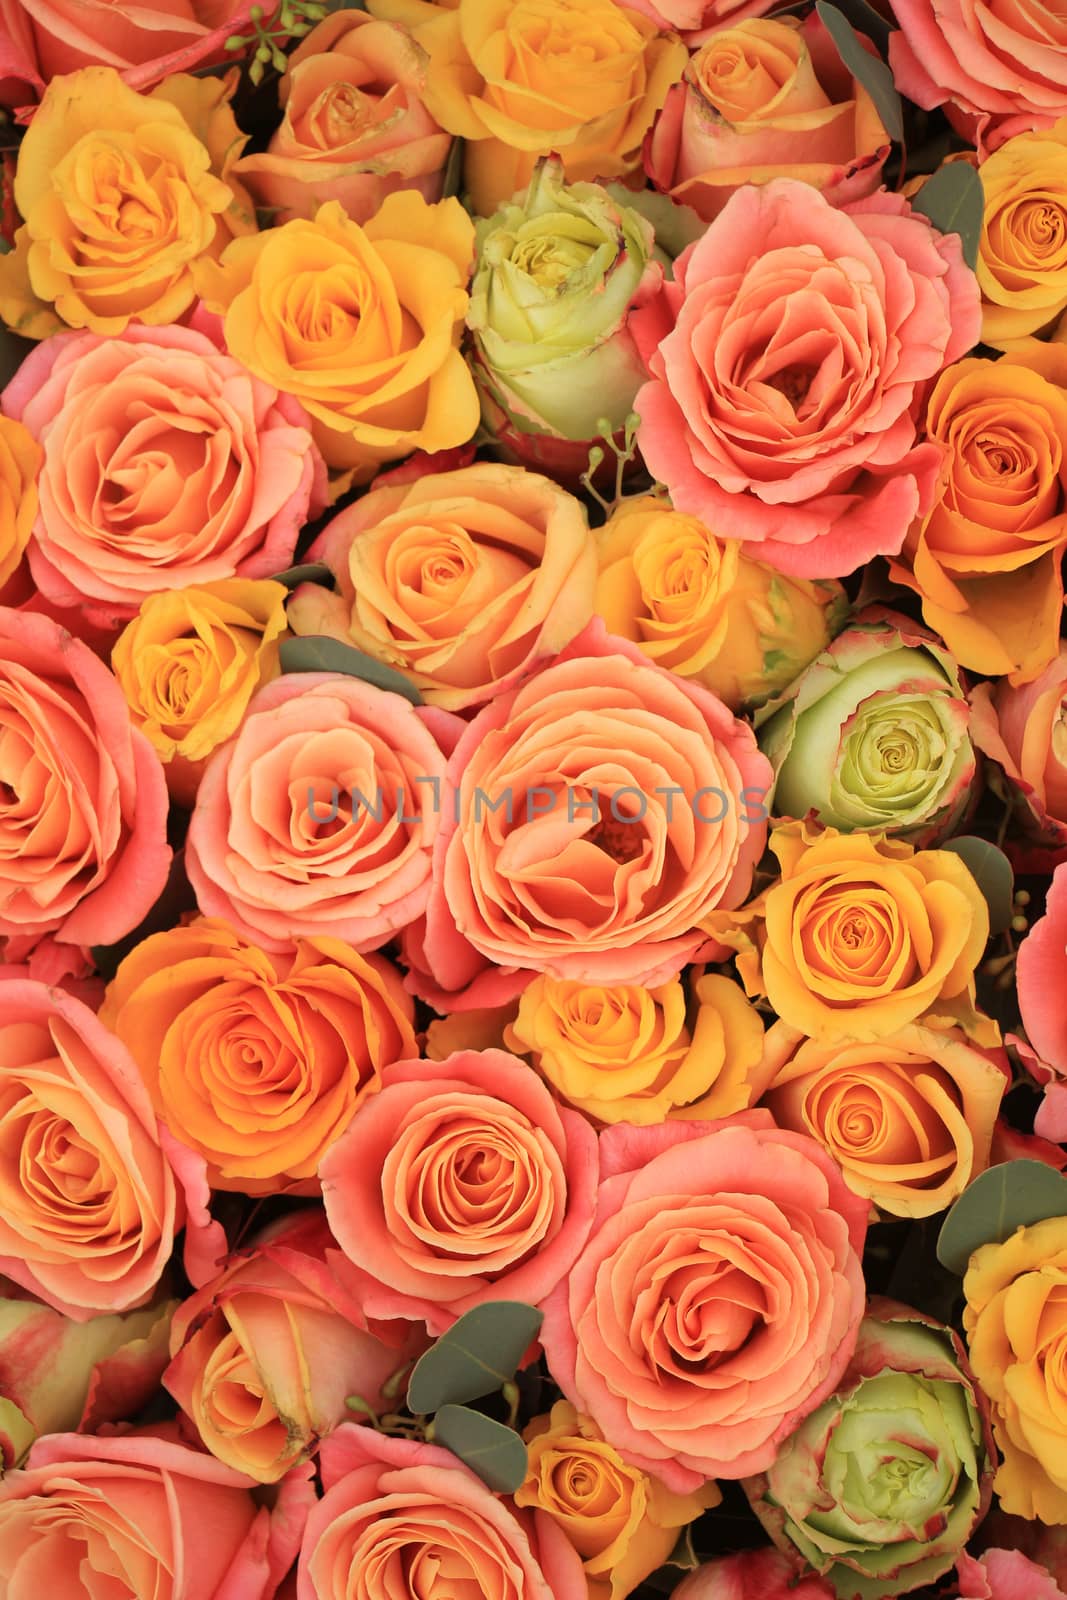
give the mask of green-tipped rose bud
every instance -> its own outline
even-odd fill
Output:
[[[541,161],[527,192],[478,224],[475,269],[467,324],[474,336],[474,371],[481,397],[484,423],[500,445],[523,464],[583,471],[590,441],[598,436],[602,420],[620,433],[647,374],[627,325],[631,310],[649,299],[662,282],[662,268],[655,258],[653,226],[636,211],[621,204],[601,186],[584,182],[564,185],[558,160]],[[568,441],[574,448],[553,448],[545,441]]]
[[[783,696],[771,702],[758,717],[760,744],[777,772],[773,814],[810,820],[841,831],[882,831],[926,848],[956,831],[969,806],[976,774],[976,756],[968,733],[969,710],[955,661],[935,636],[901,616],[877,607],[866,611],[817,656]]]
[[[995,1456],[988,1418],[957,1334],[920,1313],[888,1301],[874,1300],[861,1326],[855,1354],[837,1391],[788,1437],[768,1472],[743,1483],[750,1502],[776,1546],[828,1580],[841,1600],[882,1600],[932,1583],[951,1568],[990,1503]]]

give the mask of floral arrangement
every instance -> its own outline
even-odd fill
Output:
[[[0,1595],[6,1600],[876,1600],[1067,1600],[1067,644],[1061,642],[1067,533],[1067,20],[1049,0],[327,0],[0,0]]]

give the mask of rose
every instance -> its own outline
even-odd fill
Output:
[[[19,959],[12,941],[31,941],[49,932],[66,945],[115,943],[139,924],[164,888],[172,855],[166,841],[167,792],[162,769],[147,740],[131,727],[128,709],[114,678],[90,650],[47,618],[0,607],[0,770],[6,799],[0,825],[0,937],[8,937],[8,959]]]
[[[832,829],[813,837],[798,823],[774,828],[769,844],[781,864],[781,878],[743,911],[713,913],[704,923],[710,933],[738,950],[737,967],[749,995],[766,996],[779,1018],[823,1044],[878,1040],[925,1015],[928,1026],[945,1027],[957,1020],[980,1046],[999,1044],[997,1025],[974,1012],[974,972],[988,942],[988,906],[961,857],[949,851],[916,851],[906,843],[866,834],[841,834]]]
[[[696,48],[724,26],[733,24],[747,17],[760,15],[771,8],[771,0],[626,0],[627,8],[638,12],[656,22],[662,27],[680,32],[691,50]]]
[[[413,706],[398,696],[336,673],[299,673],[279,678],[256,693],[236,735],[209,758],[190,823],[186,848],[186,869],[203,915],[227,919],[244,939],[269,951],[287,951],[298,938],[338,938],[362,952],[377,949],[425,910],[430,890],[431,851],[441,824],[440,810],[427,790],[445,778],[445,756],[437,737],[452,738],[455,729],[447,713]],[[259,805],[260,796],[270,796],[269,808]]]
[[[279,639],[286,631],[286,586],[275,582],[231,579],[148,595],[112,650],[112,667],[129,704],[132,718],[163,761],[170,793],[179,804],[191,807],[207,755],[235,732],[254,692],[279,673]]]
[[[395,1591],[393,1574],[412,1572],[423,1600],[444,1600],[458,1592],[476,1600],[586,1600],[587,1591],[580,1560],[552,1521],[540,1513],[514,1512],[452,1454],[441,1447],[388,1436],[349,1424],[338,1429],[322,1444],[321,1469],[325,1493],[309,1517],[300,1557],[295,1600],[346,1600],[354,1592],[373,1600],[387,1600]]]
[[[461,989],[485,958],[505,968],[533,970],[589,982],[661,984],[673,976],[704,945],[697,926],[713,907],[742,900],[766,838],[762,800],[769,769],[749,730],[707,691],[648,663],[635,646],[607,636],[596,619],[553,663],[480,712],[460,739],[450,761],[434,870],[424,954],[442,988]]]
[[[1023,1024],[1030,1042],[1044,1063],[1059,1075],[1067,1075],[1067,1018],[1060,1000],[1067,974],[1067,865],[1060,865],[1054,871],[1046,897],[1044,914],[1034,923],[1019,948],[1016,969],[1018,1003]]]
[[[656,498],[641,496],[622,500],[596,534],[600,571],[595,608],[612,634],[635,641],[647,657],[680,676],[696,678],[734,710],[760,702],[788,685],[829,640],[846,605],[842,587],[833,580],[808,581],[789,578],[750,558],[738,543],[719,539],[698,519],[673,510]]]
[[[971,1256],[963,1286],[966,1299],[963,1322],[974,1372],[991,1405],[996,1439],[1003,1458],[993,1488],[1005,1512],[1054,1523],[1067,1521],[1067,1433],[1064,1377],[1067,1346],[1067,1217],[1054,1217],[1016,1230],[1007,1241],[982,1245]]]
[[[412,1325],[369,1326],[333,1263],[343,1263],[320,1212],[298,1214],[234,1257],[176,1311],[171,1334],[171,1361],[162,1382],[194,1424],[204,1444],[216,1458],[262,1483],[274,1483],[315,1450],[321,1438],[352,1415],[345,1401],[355,1394],[374,1413],[388,1410],[392,1403],[381,1394],[381,1387],[427,1345],[423,1330]]]
[[[84,607],[106,624],[130,619],[145,598],[163,589],[223,579],[268,577],[290,563],[301,526],[325,504],[325,476],[302,406],[253,376],[219,347],[217,319],[201,318],[198,328],[130,326],[120,338],[68,333],[43,342],[29,355],[1,397],[6,411],[22,421],[45,450],[39,485],[40,505],[27,558],[35,581],[45,598],[62,607]]]
[[[44,338],[68,325],[103,335],[122,333],[133,320],[158,325],[177,321],[196,298],[191,265],[228,236],[221,217],[240,202],[229,183],[213,172],[213,154],[165,90],[141,96],[125,84],[111,66],[91,66],[58,78],[48,87],[19,149],[14,198],[25,225],[16,232],[14,252],[0,259],[0,315],[9,326],[31,338]],[[241,142],[231,112],[222,109],[230,130],[227,143]],[[187,98],[180,79],[177,94],[194,105],[195,85]],[[205,91],[217,99],[222,86]]]
[[[300,585],[292,599],[288,618],[295,633],[328,634],[350,643],[408,676],[427,703],[457,710],[481,705],[510,688],[545,657],[557,653],[587,624],[594,611],[595,551],[583,505],[548,478],[506,464],[478,463],[454,471],[430,472],[411,482],[376,487],[328,523],[307,554],[309,559],[327,564],[341,590],[334,594],[316,585]]]
[[[987,1549],[978,1560],[965,1553],[958,1559],[957,1570],[961,1600],[1063,1600],[1063,1591],[1045,1568],[1032,1561],[1016,1549]]]
[[[768,1466],[785,1435],[832,1391],[851,1355],[863,1306],[862,1250],[868,1206],[846,1188],[834,1163],[812,1140],[777,1129],[766,1112],[747,1112],[714,1124],[671,1122],[654,1128],[612,1127],[600,1135],[601,1177],[592,1232],[573,1269],[545,1301],[541,1338],[551,1375],[568,1399],[591,1418],[626,1460],[654,1474],[674,1491],[689,1492],[711,1476],[736,1478]]]
[[[758,1014],[731,979],[692,971],[690,1004],[678,978],[656,988],[633,985],[593,985],[538,975],[521,993],[516,1016],[502,1030],[507,1049],[526,1054],[559,1096],[602,1123],[656,1124],[668,1118],[718,1118],[747,1108],[758,1095],[752,1081],[762,1058],[763,1028]]]
[[[22,424],[7,416],[0,416],[0,595],[18,568],[23,556],[36,515],[38,502],[36,482],[42,459],[40,447]]]
[[[271,1600],[296,1554],[313,1494],[307,1480],[297,1476],[283,1487],[273,1512],[252,1500],[253,1481],[200,1452],[149,1431],[118,1437],[92,1438],[71,1434],[53,1434],[34,1445],[26,1468],[0,1480],[0,1561],[9,1600],[35,1600],[45,1583],[54,1600],[82,1600],[87,1593],[122,1592],[154,1596],[154,1600],[220,1600],[228,1593],[246,1600]]]
[[[202,919],[146,938],[121,962],[108,990],[100,1016],[129,1049],[158,1113],[174,1136],[206,1158],[212,1188],[268,1195],[283,1187],[316,1194],[318,1163],[368,1096],[377,1090],[383,1065],[414,1053],[413,1006],[395,969],[381,957],[362,956],[335,938],[296,939],[292,953],[274,956],[243,941],[227,923]]]
[[[834,1394],[800,1424],[762,1475],[744,1485],[752,1506],[778,1547],[826,1577],[837,1594],[877,1600],[928,1584],[950,1570],[989,1506],[995,1450],[981,1394],[968,1367],[959,1335],[922,1314],[889,1301],[873,1300],[860,1329],[853,1357]]]
[[[1067,306],[1067,250],[1064,245],[1064,231],[1067,224],[1067,186],[1062,175],[1067,145],[1067,119],[1047,131],[1018,133],[983,160],[980,173],[984,198],[984,213],[975,271],[983,294],[982,341],[990,346],[1006,347],[1012,340],[1048,328]]]
[[[835,1600],[834,1591],[825,1581],[811,1574],[797,1579],[794,1564],[776,1550],[769,1548],[745,1551],[701,1565],[687,1574],[673,1592],[681,1600]]]
[[[335,1239],[361,1275],[360,1302],[371,1317],[422,1319],[438,1333],[473,1306],[501,1298],[538,1305],[570,1269],[588,1233],[597,1179],[597,1144],[591,1125],[577,1112],[558,1107],[546,1087],[527,1065],[501,1051],[460,1052],[435,1065],[413,1060],[395,1063],[383,1070],[380,1092],[368,1101],[319,1166],[326,1212]]]
[[[473,382],[458,347],[467,305],[466,283],[473,251],[474,226],[455,198],[431,206],[415,191],[390,195],[364,229],[348,218],[336,200],[322,205],[312,221],[297,220],[231,244],[219,263],[200,263],[197,288],[210,309],[224,312],[226,345],[232,355],[259,378],[300,401],[312,416],[314,436],[328,465],[369,477],[377,465],[419,449],[434,452],[467,442],[477,428],[478,408]]]
[[[1063,597],[1060,561],[1067,538],[1067,470],[1062,443],[1067,425],[1067,349],[1031,344],[1024,352],[1007,354],[995,361],[970,357],[943,373],[930,395],[926,425],[930,443],[942,456],[941,474],[935,502],[911,531],[898,561],[891,562],[891,576],[920,593],[925,623],[941,635],[961,665],[989,675],[1009,675],[1013,684],[1036,678],[1057,652]]]
[[[820,1044],[780,1021],[769,1030],[758,1078],[764,1088],[759,1102],[770,1110],[779,1126],[816,1138],[837,1161],[849,1186],[891,1216],[926,1217],[945,1210],[990,1163],[995,1121],[1011,1077],[1004,1054],[977,1050],[959,1030],[940,1031],[912,1023],[873,1042]]]
[[[581,1416],[568,1401],[557,1401],[549,1414],[536,1417],[524,1431],[528,1460],[526,1477],[513,1496],[516,1506],[537,1509],[555,1522],[582,1558],[591,1600],[623,1600],[655,1570],[667,1561],[679,1537],[680,1530],[722,1499],[716,1484],[709,1483],[687,1495],[674,1494],[654,1478],[627,1463],[588,1417]]]
[[[454,9],[425,9],[426,21],[415,24],[415,36],[430,56],[426,87],[426,106],[443,128],[465,140],[464,186],[476,215],[487,216],[528,184],[538,156],[554,153],[561,158],[569,182],[623,177],[639,168],[642,140],[671,83],[681,76],[687,54],[680,40],[660,34],[655,24],[610,0],[460,0]],[[390,16],[395,8],[372,0],[373,15]]]
[[[976,756],[969,735],[969,710],[956,664],[937,639],[898,614],[875,607],[861,612],[763,713],[758,742],[776,770],[773,812],[843,830],[883,831],[919,845],[930,845],[957,832],[971,802],[977,773]]]
[[[141,1306],[151,1296],[168,1263],[185,1211],[183,1184],[197,1175],[169,1144],[164,1150],[149,1100],[126,1049],[85,1004],[61,990],[25,978],[0,978],[0,1272],[62,1313],[84,1323],[96,1312],[121,1312]]]
[[[1013,794],[1021,800],[1013,815],[1013,827],[1061,855],[1067,845],[1067,646],[1061,644],[1059,653],[1034,680],[1018,687],[1003,679],[994,684],[979,683],[971,690],[971,734],[975,745],[1001,768]]]
[[[899,551],[911,521],[931,505],[940,453],[934,444],[916,444],[916,415],[928,380],[977,341],[980,321],[978,283],[963,261],[958,235],[940,235],[900,197],[883,192],[839,210],[806,183],[777,179],[739,190],[699,240],[680,255],[659,303],[637,312],[633,326],[654,375],[637,396],[640,449],[650,472],[666,484],[676,509],[698,516],[720,537],[749,541],[752,554],[793,575],[841,577],[873,557]]]
[[[278,89],[284,117],[264,152],[242,157],[234,170],[248,185],[259,205],[276,208],[275,225],[300,217],[311,218],[324,200],[337,200],[354,222],[367,223],[389,193],[414,188],[430,203],[440,199],[451,140],[426,109],[426,55],[404,29],[351,10],[324,16],[290,55]]]
[[[824,25],[813,12],[808,19],[748,17],[720,26],[691,59],[684,81],[673,86],[645,144],[645,167],[654,185],[710,223],[740,186],[793,176],[823,191],[837,207],[873,193],[892,142],[865,87],[845,69]]]
[[[586,468],[591,440],[607,428],[613,434],[623,429],[637,392],[647,374],[629,325],[632,312],[652,298],[662,284],[663,268],[653,254],[654,237],[651,223],[596,184],[564,184],[559,160],[539,162],[527,191],[478,224],[476,259],[467,324],[473,335],[474,367],[485,427],[512,457],[537,466],[546,452],[552,466],[579,473]],[[582,446],[570,451],[540,445],[544,437]]]
[[[138,1411],[155,1396],[166,1361],[169,1324],[176,1300],[125,1315],[101,1316],[80,1324],[28,1298],[0,1298],[0,1474],[18,1465],[38,1436],[72,1430],[91,1432]]]

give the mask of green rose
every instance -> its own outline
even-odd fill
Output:
[[[935,637],[903,617],[876,607],[860,616],[809,664],[785,694],[770,702],[757,718],[760,745],[776,770],[773,814],[799,819],[808,818],[841,831],[881,831],[925,848],[952,834],[968,809],[978,764],[968,731],[970,713],[955,661]]]
[[[989,1504],[995,1459],[988,1420],[957,1334],[922,1314],[888,1301],[873,1300],[861,1328],[854,1356],[837,1391],[787,1438],[770,1470],[743,1484],[754,1510],[777,1546],[827,1579],[841,1600],[882,1600],[930,1584],[951,1568]]]
[[[505,205],[476,228],[476,261],[468,320],[474,343],[474,371],[481,395],[484,423],[494,435],[539,435],[586,443],[598,436],[603,419],[617,432],[624,427],[637,391],[647,375],[628,327],[629,312],[656,292],[664,275],[654,252],[652,224],[594,183],[564,184],[558,160],[540,162],[525,196]]]

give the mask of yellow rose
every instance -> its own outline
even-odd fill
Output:
[[[171,796],[181,804],[191,806],[207,756],[235,732],[254,692],[279,672],[278,645],[286,629],[286,586],[272,581],[232,579],[149,595],[112,650],[112,667],[129,705],[134,723],[147,737],[164,764]]]
[[[360,482],[371,476],[378,465],[420,449],[431,453],[466,443],[478,427],[479,405],[473,380],[458,347],[469,300],[465,289],[474,254],[474,224],[455,198],[430,205],[415,191],[392,194],[363,228],[348,218],[338,202],[326,202],[311,221],[300,219],[229,245],[220,263],[200,262],[195,276],[208,309],[224,312],[226,348],[254,374],[300,400],[312,417],[315,440],[330,467],[349,469]]]
[[[0,415],[0,591],[6,585],[20,564],[36,516],[38,502],[36,479],[43,457],[41,448],[22,424]]]
[[[611,633],[635,641],[654,662],[684,677],[696,678],[734,710],[760,702],[789,685],[827,644],[846,603],[841,585],[833,580],[808,581],[787,577],[744,555],[737,541],[719,540],[698,518],[675,511],[654,497],[625,500],[596,534],[600,570],[595,607]]]
[[[396,0],[369,0],[372,15],[407,23],[430,58],[426,91],[426,106],[440,126],[466,140],[464,178],[475,213],[485,217],[527,185],[539,156],[555,153],[561,158],[567,181],[619,178],[640,168],[642,142],[671,85],[679,80],[688,60],[685,46],[638,12],[607,0],[462,0],[453,8],[422,8]]]
[[[967,1302],[963,1319],[974,1373],[991,1404],[995,1437],[1003,1457],[993,1485],[1004,1512],[1052,1524],[1067,1524],[1067,1217],[1054,1217],[1017,1230],[1007,1241],[981,1246],[971,1257],[963,1287]]]
[[[746,908],[710,914],[704,930],[737,950],[737,968],[749,995],[765,996],[780,1018],[820,1042],[878,1040],[923,1017],[928,1026],[945,1028],[957,1022],[983,1048],[1001,1042],[996,1023],[974,1011],[974,971],[985,950],[989,929],[987,903],[959,855],[945,850],[918,850],[880,834],[825,832],[812,835],[802,823],[787,823],[774,829],[769,844],[781,864],[781,878]]]
[[[121,333],[132,320],[156,326],[177,321],[196,299],[191,264],[254,224],[245,196],[215,171],[236,158],[244,142],[225,101],[229,85],[176,76],[147,95],[135,93],[111,67],[93,66],[51,80],[20,147],[14,184],[15,202],[25,224],[15,235],[15,250],[0,259],[0,318],[17,332],[40,340],[68,325],[105,335]],[[185,110],[197,120],[197,132],[186,122]]]
[[[538,975],[520,997],[517,1016],[503,1029],[504,1048],[529,1057],[557,1094],[588,1115],[604,1123],[658,1124],[669,1118],[714,1119],[748,1108],[759,1097],[754,1075],[761,1062],[764,1028],[757,1012],[733,980],[712,974],[694,977],[690,1002],[679,979],[657,988],[624,985],[599,986]]]
[[[579,1414],[569,1402],[559,1400],[548,1415],[537,1416],[524,1431],[528,1454],[527,1477],[514,1495],[515,1505],[544,1512],[555,1522],[582,1559],[592,1600],[622,1600],[669,1558],[682,1528],[722,1501],[720,1491],[713,1481],[688,1494],[677,1494],[640,1469],[628,1464],[588,1417]]]
[[[983,294],[982,341],[1000,349],[1009,341],[1044,330],[1067,306],[1067,118],[1045,131],[1017,134],[984,160],[980,173],[984,195],[984,216],[975,271]]]

